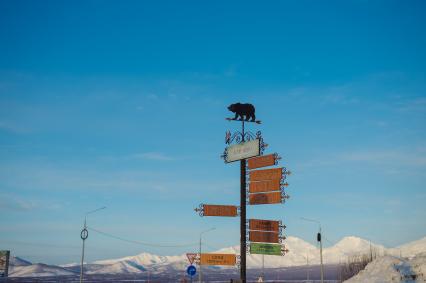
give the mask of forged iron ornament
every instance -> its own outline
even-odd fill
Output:
[[[243,104],[239,103],[230,104],[232,105],[228,106],[228,110],[234,113],[236,113],[235,114],[234,118],[229,118],[227,119],[235,120],[239,120],[243,121],[260,123],[260,121],[256,121],[255,118],[255,107],[251,104],[247,103]],[[237,118],[239,117],[240,119]]]

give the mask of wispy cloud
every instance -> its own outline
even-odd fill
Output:
[[[399,106],[398,110],[406,112],[426,112],[426,97],[418,97],[416,98],[404,101],[399,103],[400,106]]]
[[[175,160],[175,159],[163,153],[157,152],[148,152],[144,153],[140,153],[128,156],[130,157],[128,158],[135,159],[144,159],[148,160],[165,161],[170,161]]]
[[[396,149],[391,150],[381,149],[373,149],[357,150],[337,153],[329,154],[325,157],[324,156],[312,158],[312,159],[301,162],[297,164],[295,169],[303,171],[304,170],[318,167],[336,166],[348,163],[361,163],[365,165],[379,165],[386,169],[387,174],[399,174],[402,167],[423,168],[426,166],[426,150],[422,147],[418,147],[410,150]]]
[[[7,121],[3,121],[5,120],[1,121],[0,122],[0,130],[3,130],[19,134],[27,132],[27,130],[23,128],[18,126],[14,123]]]
[[[397,164],[417,166],[422,166],[426,165],[426,155],[422,152],[417,150],[414,152],[406,152],[395,150],[368,150],[366,151],[358,151],[345,153],[340,155],[339,158],[344,161],[356,161],[369,162],[380,163]]]
[[[32,210],[38,208],[38,204],[34,201],[32,200],[28,200],[15,196],[8,195],[6,194],[2,194],[4,195],[0,195],[0,210],[4,210],[23,211],[27,211]]]
[[[9,211],[22,211],[20,212],[32,211],[38,209],[53,210],[57,210],[63,208],[64,204],[59,202],[54,202],[50,200],[42,199],[29,199],[29,198],[14,194],[2,193],[4,194],[0,194],[0,210]]]

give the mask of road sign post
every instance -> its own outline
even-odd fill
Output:
[[[247,234],[246,227],[246,161],[244,158],[240,163],[240,217],[240,257],[241,263],[240,276],[243,283],[247,282],[246,281],[246,232]],[[243,122],[243,130],[244,128],[244,120]],[[243,142],[244,140],[244,134],[243,136]]]
[[[193,277],[196,273],[196,267],[191,264],[191,265],[187,267],[187,273],[190,277],[191,279],[191,283],[193,279]]]
[[[227,132],[225,141],[229,145],[235,140],[236,144],[228,146],[225,150],[223,157],[226,163],[240,160],[240,278],[242,282],[246,283],[246,264],[247,244],[246,231],[247,233],[246,218],[247,193],[246,182],[246,171],[247,163],[246,159],[258,156],[262,154],[266,146],[264,143],[259,131],[255,135],[250,132],[245,132],[245,123],[250,121],[242,119],[241,120],[229,119],[227,120],[241,121],[242,125],[242,130],[235,133],[232,136],[230,132]],[[260,125],[261,121],[252,121]]]
[[[242,126],[241,131],[237,131],[232,134],[227,130],[225,140],[227,146],[222,157],[226,163],[240,160],[240,205],[239,209],[240,221],[240,281],[246,283],[247,228],[247,223],[246,210],[247,202],[252,205],[282,203],[285,198],[289,198],[283,192],[282,187],[288,184],[281,183],[289,172],[284,168],[278,168],[255,170],[254,169],[276,165],[280,158],[277,153],[262,156],[263,152],[267,146],[263,141],[260,130],[254,134],[249,131],[245,132],[245,122],[261,123],[261,121],[255,120],[255,107],[251,104],[234,103],[227,108],[235,114],[235,118],[227,118],[228,121],[240,121]],[[251,219],[250,224],[249,239],[251,242],[253,253],[276,254],[281,253],[281,246],[275,244],[281,241],[281,231],[282,227],[279,221]],[[238,211],[236,206],[225,206],[202,205],[194,210],[202,216],[238,216]],[[214,258],[208,258],[214,255],[200,254],[200,264],[227,265],[236,264],[235,254],[233,259],[229,261],[225,260],[225,255],[221,256],[215,253]],[[247,189],[247,168],[249,171],[250,184]],[[248,200],[246,194],[249,193]]]

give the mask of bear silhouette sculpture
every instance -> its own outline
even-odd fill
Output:
[[[239,116],[241,121],[242,120],[248,121],[251,119],[252,122],[255,122],[255,107],[251,104],[248,103],[244,104],[239,103],[235,103],[228,106],[228,110],[235,113],[235,115],[234,120],[238,120]]]

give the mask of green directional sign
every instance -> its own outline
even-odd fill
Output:
[[[256,243],[250,243],[250,253],[253,254],[275,255],[281,255],[281,245],[279,244]]]

